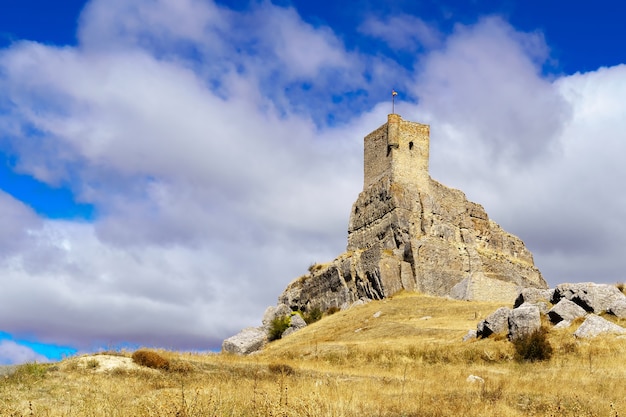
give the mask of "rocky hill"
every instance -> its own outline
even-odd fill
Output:
[[[248,329],[224,342],[223,349],[239,353],[248,353],[261,347],[266,341],[270,324],[278,317],[289,316],[291,312],[325,311],[329,309],[345,309],[355,304],[388,297],[403,290],[464,300],[513,302],[523,288],[546,289],[547,284],[534,264],[532,255],[519,238],[508,233],[491,220],[481,205],[468,201],[463,192],[444,186],[429,176],[429,126],[404,120],[397,114],[390,114],[387,122],[364,138],[364,187],[353,206],[348,227],[347,251],[328,263],[311,265],[308,273],[292,281],[278,298],[278,305],[267,309],[262,327]],[[288,330],[292,332],[306,325],[296,316]]]
[[[427,294],[467,300],[492,300],[513,301],[522,288],[547,288],[547,284],[534,264],[532,255],[521,240],[505,231],[489,217],[481,205],[469,201],[461,191],[444,186],[431,178],[428,172],[429,140],[429,126],[403,120],[399,115],[390,114],[387,123],[364,138],[364,188],[352,208],[348,229],[348,250],[329,263],[313,265],[308,273],[291,282],[279,298],[279,302],[301,312],[316,306],[324,310],[331,307],[343,308],[361,299],[382,299],[402,290],[417,291]]]

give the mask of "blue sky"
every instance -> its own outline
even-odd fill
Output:
[[[620,157],[624,152],[626,73],[623,40],[626,34],[618,2],[551,1],[362,1],[358,2],[158,0],[7,1],[0,5],[0,218],[0,281],[0,363],[56,359],[68,354],[126,345],[209,351],[243,327],[258,325],[265,307],[272,304],[288,282],[305,272],[310,263],[329,261],[345,249],[348,213],[362,186],[362,136],[386,121],[392,88],[399,92],[395,110],[406,119],[431,124],[431,175],[446,185],[463,190],[469,199],[484,205],[491,218],[525,241],[548,283],[587,281],[614,283],[626,280],[623,256],[626,240],[622,218],[626,201],[619,193],[626,170]]]

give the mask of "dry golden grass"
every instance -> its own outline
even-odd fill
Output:
[[[502,305],[495,303],[462,302],[405,293],[390,300],[374,302],[329,316],[293,335],[272,343],[261,354],[244,357],[158,351],[170,364],[169,371],[137,367],[113,367],[94,364],[99,356],[68,359],[57,364],[29,364],[0,383],[0,416],[107,416],[333,416],[590,416],[615,417],[626,414],[626,340],[615,337],[598,338],[591,341],[577,340],[566,330],[552,332],[549,337],[555,353],[549,362],[523,363],[515,362],[512,345],[503,338],[461,342],[461,337],[482,318]],[[469,374],[484,378],[484,383],[466,381]],[[118,361],[130,361],[129,353]]]

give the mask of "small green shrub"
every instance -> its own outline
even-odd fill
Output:
[[[281,338],[284,331],[291,325],[291,320],[290,316],[283,316],[281,317],[277,317],[272,320],[270,324],[269,332],[268,337],[269,341],[277,340]]]
[[[529,361],[531,362],[549,360],[553,353],[553,349],[547,338],[546,331],[543,327],[531,333],[517,338],[513,342],[516,354],[516,358],[520,361]]]
[[[132,356],[132,359],[136,364],[150,368],[157,369],[161,369],[165,370],[169,369],[169,361],[156,352],[143,349],[141,349],[134,352]]]
[[[317,306],[315,306],[306,312],[302,314],[304,321],[308,324],[310,324],[320,320],[322,318],[323,314],[322,310]]]

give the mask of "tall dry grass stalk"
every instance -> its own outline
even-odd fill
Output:
[[[247,357],[158,351],[170,364],[168,371],[139,367],[105,369],[92,364],[98,357],[68,359],[58,364],[32,364],[2,381],[0,387],[0,415],[61,417],[162,416],[322,416],[336,417],[361,416],[617,416],[626,414],[626,367],[626,340],[615,337],[606,337],[588,341],[575,340],[568,330],[549,333],[548,338],[555,351],[550,361],[530,363],[516,361],[512,345],[503,338],[461,342],[461,338],[478,320],[500,306],[494,303],[461,302],[411,294],[406,294],[390,300],[376,302],[328,317],[300,331],[296,337],[287,337],[268,346],[262,354]],[[468,375],[477,375],[485,382],[467,382]]]

